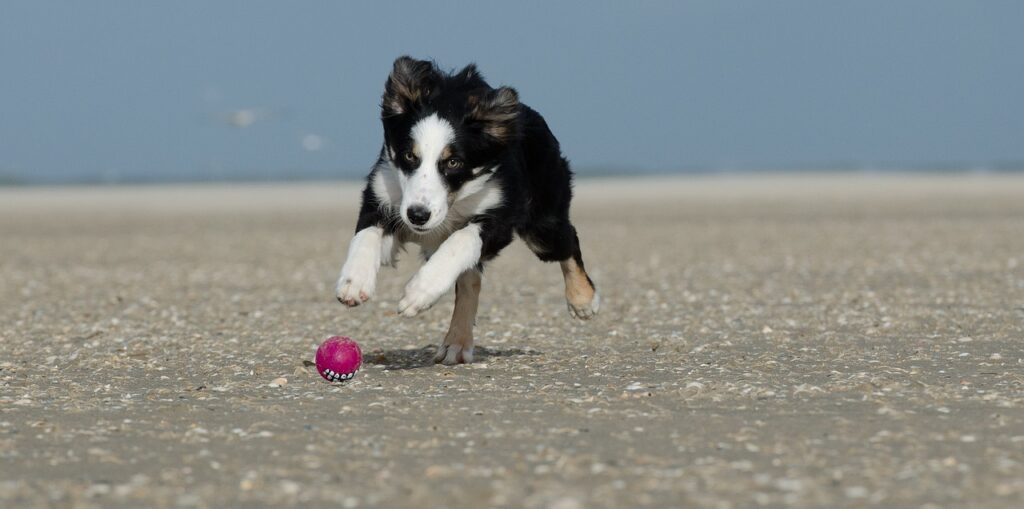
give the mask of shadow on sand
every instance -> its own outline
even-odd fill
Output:
[[[371,364],[383,366],[385,369],[394,370],[413,369],[434,366],[433,358],[437,351],[437,345],[430,345],[419,348],[409,349],[375,350],[364,354],[364,361]],[[527,355],[539,355],[543,352],[530,349],[516,348],[492,348],[479,346],[474,348],[474,362],[480,362],[492,358]]]

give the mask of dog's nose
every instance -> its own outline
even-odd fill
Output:
[[[407,215],[411,223],[417,226],[421,226],[427,223],[431,215],[430,210],[421,205],[412,205],[407,210]]]

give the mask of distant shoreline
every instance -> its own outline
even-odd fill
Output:
[[[586,168],[576,171],[575,176],[579,181],[597,178],[633,177],[738,176],[795,175],[835,174],[840,175],[974,175],[1024,173],[1024,163],[987,166],[956,166],[860,167],[776,167],[728,169],[724,168],[692,168],[680,170],[652,170],[648,169],[628,170],[609,168]],[[274,184],[324,182],[358,182],[364,180],[364,176],[348,173],[335,175],[316,173],[306,175],[271,177],[250,174],[233,177],[221,176],[205,178],[197,176],[144,178],[140,177],[108,178],[26,178],[21,176],[0,174],[0,187],[50,187],[81,186],[85,187],[102,186],[152,186],[194,184]]]

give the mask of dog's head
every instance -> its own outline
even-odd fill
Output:
[[[443,73],[433,63],[404,56],[397,59],[386,84],[381,107],[385,138],[385,156],[397,170],[402,193],[400,212],[402,219],[411,230],[421,233],[429,232],[443,223],[455,202],[480,190],[496,169],[510,142],[520,135],[518,119],[520,107],[516,91],[510,87],[491,88],[472,64],[454,74]]]

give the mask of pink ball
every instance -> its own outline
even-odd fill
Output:
[[[323,342],[316,352],[315,363],[318,371],[323,378],[331,382],[344,381],[353,378],[358,371],[362,361],[361,351],[357,343],[350,338],[341,336],[332,336]]]

